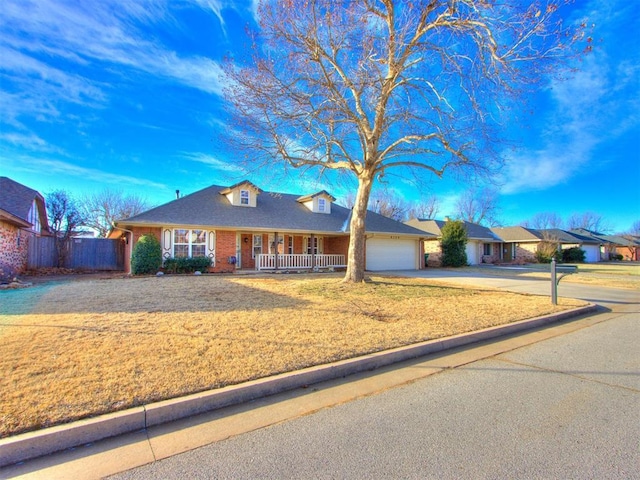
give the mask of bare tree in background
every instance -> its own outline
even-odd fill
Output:
[[[397,221],[404,221],[407,217],[411,205],[400,196],[387,190],[382,190],[373,192],[370,199],[370,206],[369,210],[386,217],[391,218]],[[352,208],[355,204],[355,194],[349,193],[345,198],[343,204],[348,208]]]
[[[561,217],[557,214],[553,212],[542,212],[535,215],[529,220],[527,220],[521,223],[521,226],[538,229],[562,228],[563,222]]]
[[[586,212],[582,213],[577,213],[570,216],[567,221],[568,230],[582,228],[598,233],[606,233],[612,230],[610,224],[599,215],[593,212]]]
[[[422,199],[411,207],[408,214],[409,218],[428,219],[435,219],[440,211],[440,205],[439,201],[436,196],[433,195]]]
[[[143,198],[133,194],[125,195],[122,191],[109,189],[106,189],[99,192],[87,195],[82,199],[81,206],[85,221],[84,225],[97,231],[99,237],[106,237],[111,229],[113,221],[118,220],[125,219],[138,214],[150,208],[149,203]]]
[[[64,190],[57,190],[50,193],[46,196],[47,211],[50,229],[54,233],[58,267],[64,267],[69,250],[69,240],[78,232],[78,228],[84,225],[85,221],[83,214],[76,200]]]
[[[498,216],[499,214],[498,195],[496,191],[487,188],[481,189],[470,189],[466,191],[461,195],[456,204],[456,215],[460,218],[469,222],[489,226],[495,226],[499,224]]]
[[[226,65],[227,97],[236,123],[228,129],[230,145],[246,149],[248,161],[268,164],[278,161],[297,168],[318,168],[320,173],[331,171],[347,172],[358,180],[350,231],[345,282],[363,282],[365,263],[365,218],[373,185],[390,170],[416,178],[433,175],[441,177],[447,172],[470,177],[492,173],[501,163],[495,149],[500,113],[508,96],[524,85],[532,84],[565,60],[573,44],[581,38],[582,28],[570,29],[560,24],[557,2],[493,2],[477,0],[435,0],[424,2],[381,0],[311,0],[303,2],[277,0],[261,2],[258,9],[260,31],[255,34],[252,55]]]
[[[374,192],[370,199],[371,210],[381,215],[401,222],[406,220],[409,209],[409,203],[402,198],[402,197],[387,190]]]

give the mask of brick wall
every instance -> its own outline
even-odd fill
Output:
[[[536,260],[535,253],[536,255],[538,244],[536,243],[521,243],[516,246],[516,252],[515,256],[514,263],[526,263],[535,262]]]
[[[345,256],[345,262],[347,256],[349,244],[349,236],[342,236],[338,237],[325,237],[324,242],[324,254],[341,254]]]
[[[18,227],[5,222],[0,221],[0,281],[8,281],[25,270],[27,265],[28,245],[30,234],[22,230]]]
[[[234,257],[237,255],[236,248],[236,231],[222,231],[218,230],[216,233],[216,259],[215,266],[209,270],[215,272],[231,272],[235,271],[236,265],[229,263],[229,257]],[[242,264],[243,268],[250,268],[244,266],[247,260],[253,262],[251,255],[252,243],[253,239],[251,234],[241,234],[241,248]],[[244,238],[248,238],[248,242],[244,243]],[[262,242],[265,242],[264,237]]]

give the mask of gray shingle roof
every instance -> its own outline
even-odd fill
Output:
[[[519,226],[512,227],[494,227],[490,230],[505,242],[529,242],[533,241],[536,242],[542,240],[542,235],[535,230]]]
[[[542,234],[543,238],[548,238],[559,241],[562,243],[592,244],[598,245],[602,243],[602,241],[576,233],[563,230],[555,228],[557,229],[542,229],[537,231]]]
[[[348,233],[348,221],[351,210],[332,203],[330,214],[314,213],[297,200],[303,195],[286,194],[262,191],[258,197],[256,207],[233,206],[225,196],[219,192],[228,190],[227,186],[213,185],[204,189],[152,209],[130,218],[116,222],[118,226],[200,226],[212,228],[248,229],[279,232],[338,233]],[[365,230],[369,233],[382,233],[426,237],[425,233],[407,225],[368,211]]]
[[[478,240],[488,242],[501,242],[501,239],[494,234],[490,229],[481,225],[465,221],[463,221],[464,226],[467,236],[471,240]],[[446,223],[446,221],[427,219],[412,219],[405,223],[409,225],[439,237],[442,235],[442,228]]]
[[[0,208],[13,215],[27,221],[29,212],[32,206],[34,199],[43,197],[37,191],[25,186],[6,177],[0,177]]]

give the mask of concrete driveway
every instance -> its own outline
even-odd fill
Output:
[[[389,275],[402,276],[410,278],[430,278],[467,286],[478,286],[496,288],[521,293],[526,293],[538,295],[551,295],[551,278],[543,279],[506,275],[501,277],[494,274],[484,274],[475,270],[462,269],[457,270],[453,269],[432,269],[404,271],[389,271],[384,273]],[[628,289],[620,289],[566,282],[561,280],[558,287],[558,296],[582,299],[602,306],[613,311],[635,308],[630,305],[640,303],[640,291]]]

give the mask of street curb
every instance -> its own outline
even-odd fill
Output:
[[[596,312],[598,305],[590,304],[583,307],[463,334],[428,341],[327,364],[308,368],[222,388],[159,402],[6,438],[0,440],[0,467],[6,466],[63,450],[180,419],[287,391],[412,359],[479,342],[540,327],[552,323]]]

